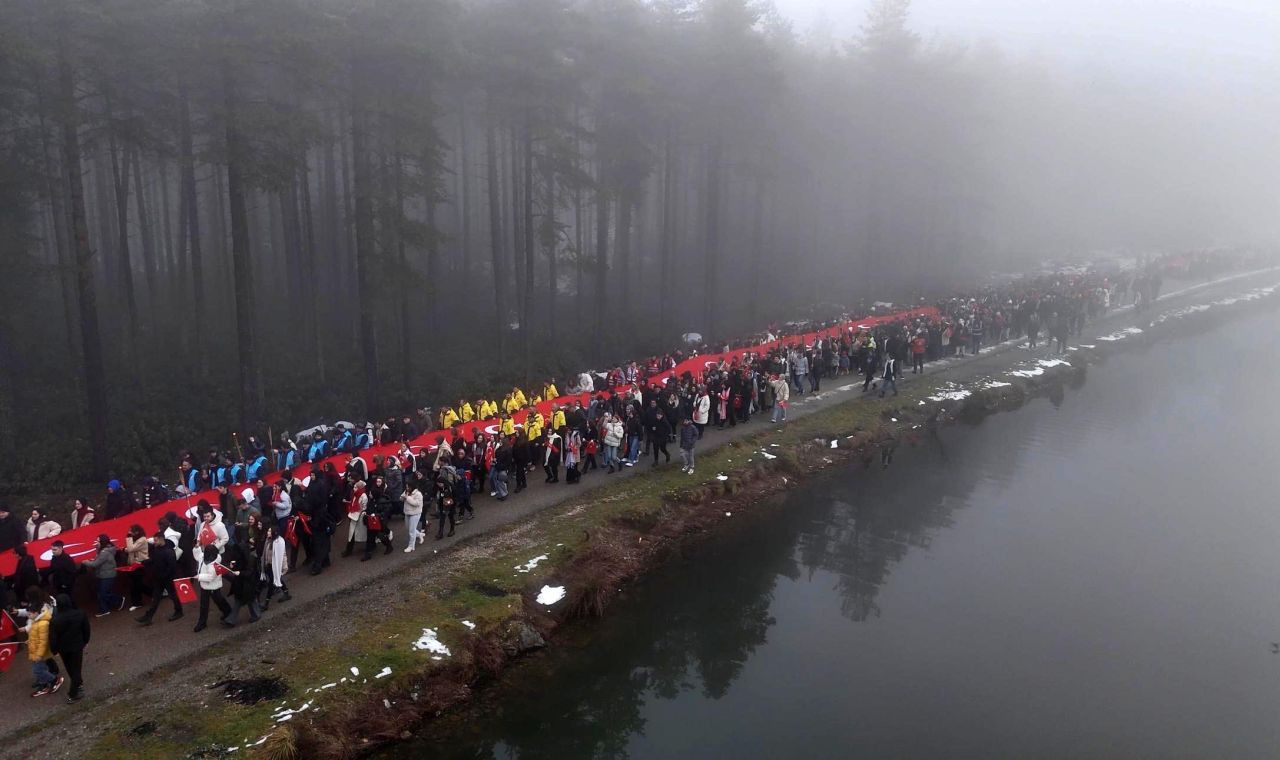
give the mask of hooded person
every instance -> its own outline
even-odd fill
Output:
[[[114,519],[128,514],[133,511],[134,507],[133,497],[118,479],[112,479],[107,485],[108,492],[105,500],[104,513],[104,519]]]
[[[21,521],[11,513],[7,505],[0,503],[0,552],[5,552],[25,543],[25,528]]]
[[[49,668],[49,663],[52,659],[52,652],[50,648],[50,626],[53,608],[46,603],[42,608],[33,608],[28,626],[27,651],[32,667],[35,689],[32,693],[33,697],[43,696],[57,691],[65,680],[61,675],[57,675]]]
[[[98,617],[109,615],[113,607],[121,610],[126,602],[125,598],[114,591],[117,573],[116,556],[116,547],[106,533],[100,535],[97,541],[97,553],[95,557],[82,563],[81,569],[92,572],[97,586],[97,595],[99,608]]]
[[[241,607],[248,607],[250,613],[249,622],[257,622],[261,614],[258,599],[261,576],[261,566],[257,553],[245,542],[238,542],[229,546],[221,562],[230,572],[231,612],[219,619],[223,626],[232,627],[237,623]]]
[[[348,537],[347,545],[341,556],[346,557],[353,553],[356,542],[365,542],[367,538],[367,531],[364,521],[364,517],[367,511],[368,499],[366,492],[366,483],[362,480],[356,480],[353,484],[351,498],[347,501]]]
[[[67,698],[67,702],[75,702],[82,698],[82,674],[83,652],[90,639],[91,633],[90,623],[87,614],[75,607],[69,594],[61,593],[55,597],[55,605],[49,628],[49,644],[50,652],[60,657],[67,675],[70,679],[70,686]]]

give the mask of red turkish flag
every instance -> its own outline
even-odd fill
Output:
[[[7,672],[16,656],[20,644],[15,642],[0,645],[0,673]]]
[[[180,603],[192,603],[197,601],[198,595],[193,577],[174,579],[173,585]]]
[[[17,633],[17,626],[7,612],[0,610],[0,639],[9,639]]]

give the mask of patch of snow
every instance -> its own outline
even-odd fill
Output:
[[[538,596],[536,602],[545,606],[551,606],[563,599],[566,593],[565,587],[561,586],[552,587],[544,585],[540,591]]]
[[[1143,330],[1136,327],[1129,327],[1106,336],[1100,336],[1098,340],[1113,342],[1123,340],[1132,335],[1141,334]]]
[[[833,449],[837,449],[838,447],[838,441],[833,439],[830,443],[830,448]]]
[[[1042,359],[1037,362],[1038,365],[1045,368],[1051,368],[1059,366],[1070,366],[1070,364],[1064,360],[1060,359],[1054,359],[1044,360]]]
[[[1027,370],[1013,370],[1006,373],[1007,376],[1028,378],[1038,376],[1044,374],[1044,369],[1040,368],[1034,368]]]
[[[989,381],[982,386],[985,389],[992,389],[1004,387],[1011,387],[1012,385],[1010,382],[994,381]]]
[[[548,555],[544,554],[536,557],[530,560],[523,565],[514,567],[514,569],[521,573],[527,573],[536,568],[536,567],[540,562],[549,559]]]
[[[759,453],[764,457],[769,460],[776,459],[777,456],[763,450]]]
[[[351,666],[350,671],[353,676],[359,676],[360,672],[359,668],[355,666]]]
[[[424,628],[420,637],[412,645],[415,650],[423,651],[427,651],[437,655],[450,656],[452,652],[438,638],[438,632],[434,629],[428,628]]]
[[[392,669],[389,667],[385,667],[378,673],[374,675],[375,679],[379,679],[388,676],[392,674]]]
[[[476,629],[476,624],[470,621],[466,620],[462,620],[461,623],[468,628],[472,630]]]
[[[726,475],[722,473],[716,476],[716,479],[720,481],[726,481],[730,478]]]
[[[930,400],[938,401],[955,400],[962,400],[970,396],[971,392],[967,390],[947,390],[939,393],[938,395],[930,396]]]

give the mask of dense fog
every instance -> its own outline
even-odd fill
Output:
[[[178,449],[229,445],[231,431],[262,436],[328,419],[373,419],[668,349],[687,330],[722,339],[807,313],[816,303],[856,309],[859,303],[912,300],[971,285],[992,271],[1025,271],[1044,261],[1242,246],[1269,247],[1280,241],[1280,77],[1260,61],[1249,87],[1217,88],[1097,72],[915,29],[908,0],[867,2],[858,33],[842,38],[799,32],[765,1],[557,0],[0,0],[0,454],[0,492],[50,491],[115,473],[170,472]]]

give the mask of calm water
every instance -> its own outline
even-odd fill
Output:
[[[617,604],[606,621],[579,627],[566,645],[523,664],[468,713],[429,727],[400,755],[455,758],[1280,757],[1280,656],[1270,650],[1280,639],[1280,508],[1274,496],[1280,491],[1280,338],[1272,313],[1150,348],[1092,369],[1083,387],[971,427],[953,427],[913,448],[903,447],[889,469],[850,467],[796,489],[768,519],[742,519],[726,534],[696,545]]]

